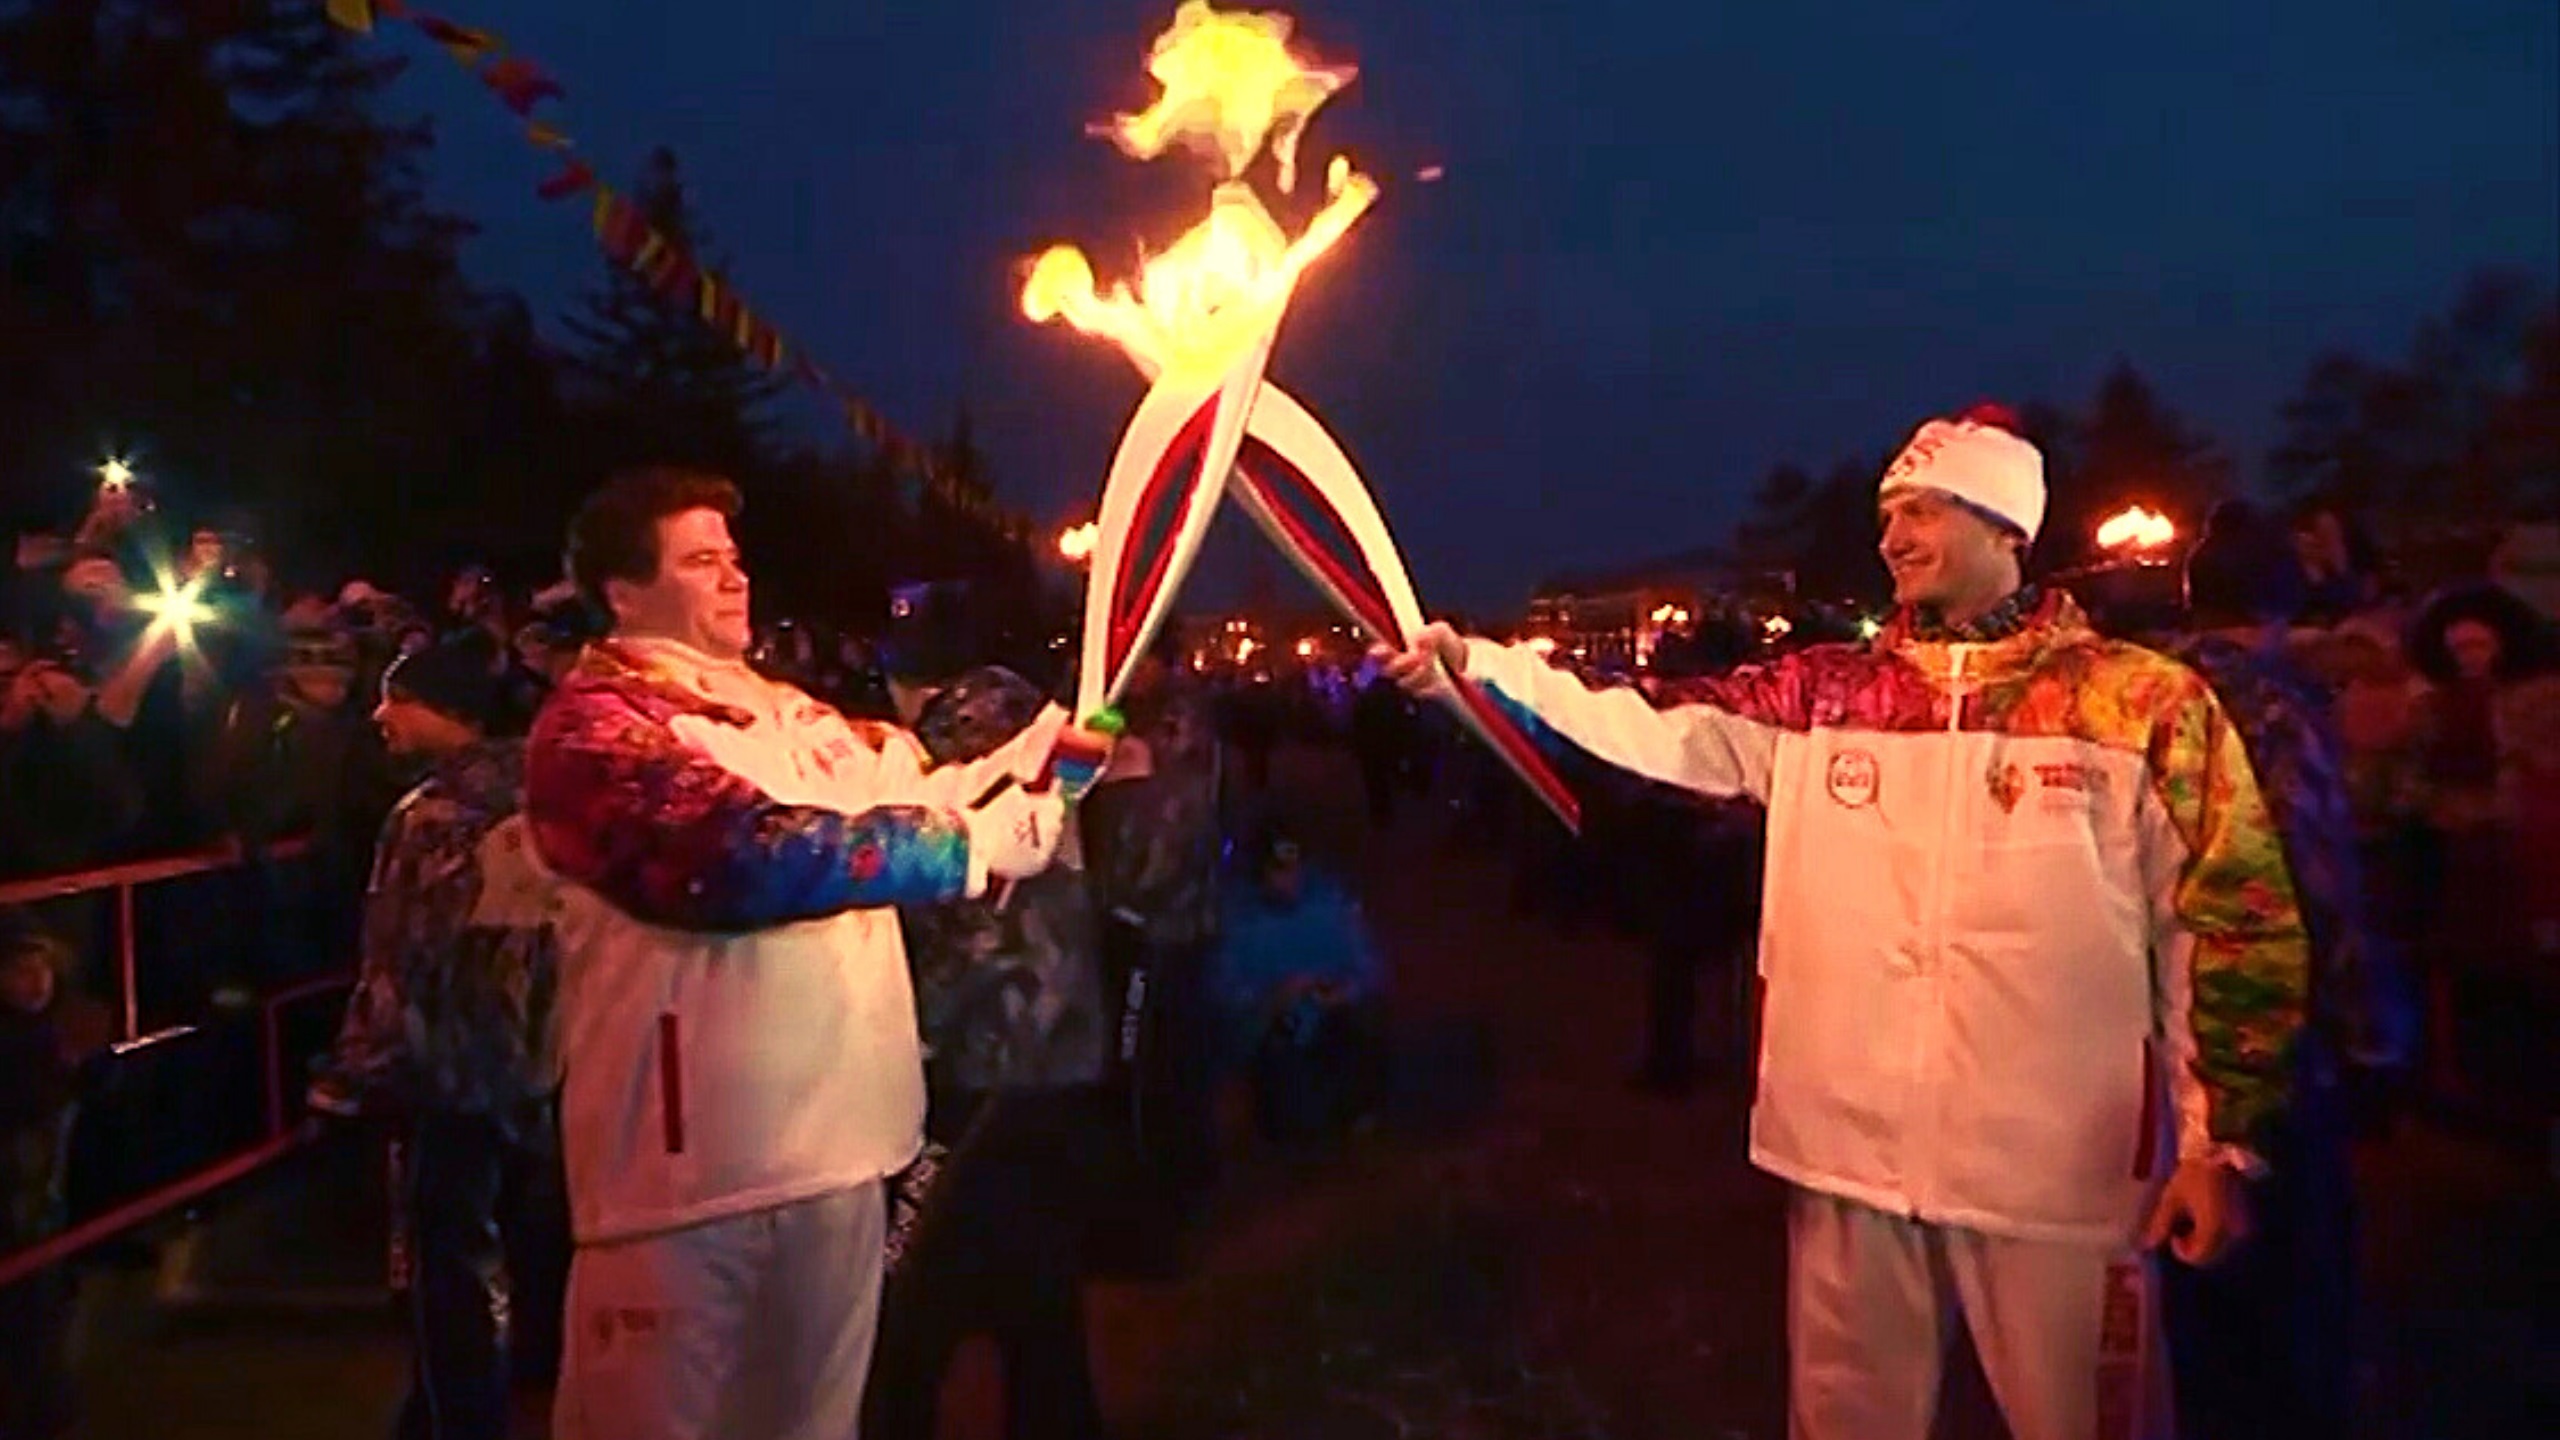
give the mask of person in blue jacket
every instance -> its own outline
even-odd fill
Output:
[[[1383,1019],[1384,968],[1356,901],[1339,880],[1309,863],[1295,837],[1277,823],[1260,829],[1242,849],[1240,870],[1227,890],[1211,982],[1231,1061],[1250,1076],[1258,1127],[1274,1141],[1336,1136],[1375,1109],[1384,1087],[1386,1056]]]

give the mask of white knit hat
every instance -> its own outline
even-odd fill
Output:
[[[1939,490],[2018,528],[2032,542],[2040,528],[2047,502],[2042,456],[2035,446],[1996,420],[1996,412],[1978,409],[1955,419],[1933,419],[1921,426],[1881,478],[1879,495],[1918,488]]]

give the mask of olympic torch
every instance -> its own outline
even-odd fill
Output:
[[[1149,110],[1096,127],[1135,159],[1152,159],[1177,146],[1207,156],[1217,171],[1205,218],[1141,266],[1138,278],[1098,291],[1091,262],[1074,246],[1055,246],[1033,264],[1021,298],[1026,316],[1112,341],[1150,383],[1108,469],[1090,565],[1078,705],[1093,714],[1115,702],[1165,617],[1223,495],[1231,494],[1318,589],[1377,641],[1401,647],[1424,625],[1419,600],[1373,496],[1342,448],[1309,411],[1265,377],[1287,305],[1311,266],[1335,247],[1379,197],[1379,185],[1338,155],[1325,166],[1325,198],[1305,228],[1291,238],[1245,176],[1267,153],[1283,195],[1296,188],[1298,143],[1316,110],[1356,75],[1350,67],[1312,64],[1289,48],[1293,22],[1281,14],[1218,11],[1204,0],[1187,0],[1151,51],[1147,69],[1163,93]],[[1578,802],[1527,738],[1478,688],[1459,679],[1446,693],[1461,719],[1520,775],[1569,828],[1578,828]]]

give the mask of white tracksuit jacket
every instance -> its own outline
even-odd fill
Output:
[[[1592,690],[1525,648],[1470,642],[1468,671],[1509,708],[1609,763],[1704,794],[1758,798],[1769,811],[1763,936],[1764,1035],[1750,1149],[1754,1163],[1794,1183],[1905,1216],[2019,1238],[2124,1244],[2174,1160],[2222,1153],[2245,1164],[2252,1131],[2278,1101],[2307,986],[2305,942],[2281,850],[2238,738],[2205,682],[2167,657],[2101,638],[2057,591],[2009,637],[1981,644],[1922,642],[1900,621],[1871,645],[1819,647],[1707,681],[1674,683],[1657,705],[1631,690]]]
[[[564,880],[560,1012],[564,1144],[576,1239],[587,1244],[644,1236],[863,1185],[904,1167],[920,1149],[925,1101],[916,1015],[895,907],[974,894],[985,882],[957,813],[1003,774],[1034,777],[1066,717],[1053,709],[1014,743],[979,763],[925,772],[922,751],[902,730],[848,720],[797,690],[667,642],[611,641],[593,648],[538,719],[527,758],[527,813],[542,860]]]

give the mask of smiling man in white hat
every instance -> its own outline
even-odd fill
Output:
[[[2021,559],[2045,517],[2043,459],[2004,412],[1985,409],[1922,424],[1879,483],[1880,553],[1893,578],[1898,614],[1872,642],[1818,647],[1660,693],[1590,688],[1533,653],[1430,628],[1388,668],[1409,689],[1432,690],[1444,669],[1477,679],[1524,719],[1612,764],[1710,796],[1750,796],[1769,808],[1763,937],[1764,1035],[1750,1146],[1754,1163],[1790,1182],[1791,1433],[1801,1440],[1925,1440],[1955,1324],[1966,1326],[2017,1440],[2159,1435],[2169,1428],[2152,1252],[2166,1242],[2187,1263],[2211,1263],[2244,1229],[2237,1177],[2258,1165],[2250,1146],[2280,1096],[2305,993],[2305,942],[2282,852],[2239,741],[2207,685],[2173,660],[2096,635],[2069,596],[2023,583]]]

